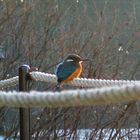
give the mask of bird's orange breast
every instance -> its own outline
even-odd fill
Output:
[[[68,77],[66,77],[68,78],[61,82],[64,83],[65,83],[74,79],[75,78],[76,78],[80,77],[82,70],[82,64],[80,62],[76,70]]]

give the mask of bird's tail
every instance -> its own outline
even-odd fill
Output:
[[[55,86],[55,91],[61,91],[62,86],[61,83],[57,83],[56,88]]]

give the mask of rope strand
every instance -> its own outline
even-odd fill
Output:
[[[130,80],[132,81],[126,80],[113,80],[97,79],[92,79],[80,78],[76,78],[71,81],[72,82],[67,83],[68,85],[73,86],[81,87],[86,88],[94,88],[105,87],[116,86],[120,86],[130,84],[128,85],[133,84],[133,85],[135,84],[139,84],[140,82],[140,81],[136,81]],[[54,74],[50,74],[41,72],[30,72],[31,79],[36,81],[49,82],[47,83],[57,84],[57,79],[55,75]],[[0,81],[0,89],[1,89],[17,85],[18,83],[18,76],[14,77],[9,79],[3,80]]]
[[[12,91],[14,92],[8,91],[10,92],[0,91],[0,106],[7,107],[66,107],[75,106],[73,107],[80,106],[86,106],[97,105],[114,103],[131,101],[134,100],[139,100],[140,98],[140,84],[135,84],[137,85],[126,85],[121,87],[121,88],[116,86],[110,87],[99,88],[91,89],[66,90],[61,92],[41,92],[37,91],[25,92],[20,92]]]
[[[9,79],[3,80],[0,81],[0,89],[1,89],[9,87],[14,86],[18,84],[18,79],[19,81],[18,76],[14,77]]]
[[[95,79],[80,78],[76,78],[71,81],[72,82],[67,83],[68,85],[80,87],[91,88],[107,87],[114,86],[120,86],[129,84],[133,84],[140,83],[140,81],[136,81],[122,80],[115,80]],[[31,72],[30,75],[32,79],[38,81],[49,82],[55,84],[57,84],[57,79],[55,75],[46,73],[38,72]]]

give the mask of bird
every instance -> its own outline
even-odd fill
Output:
[[[70,54],[65,58],[64,59],[64,60],[57,65],[55,72],[57,79],[57,88],[55,89],[59,89],[63,84],[73,80],[75,78],[81,77],[80,76],[82,72],[82,63],[85,61],[89,61],[89,59],[87,58],[83,58],[76,54]]]

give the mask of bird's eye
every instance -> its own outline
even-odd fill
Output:
[[[70,59],[65,60],[68,62],[72,62],[74,60]]]

